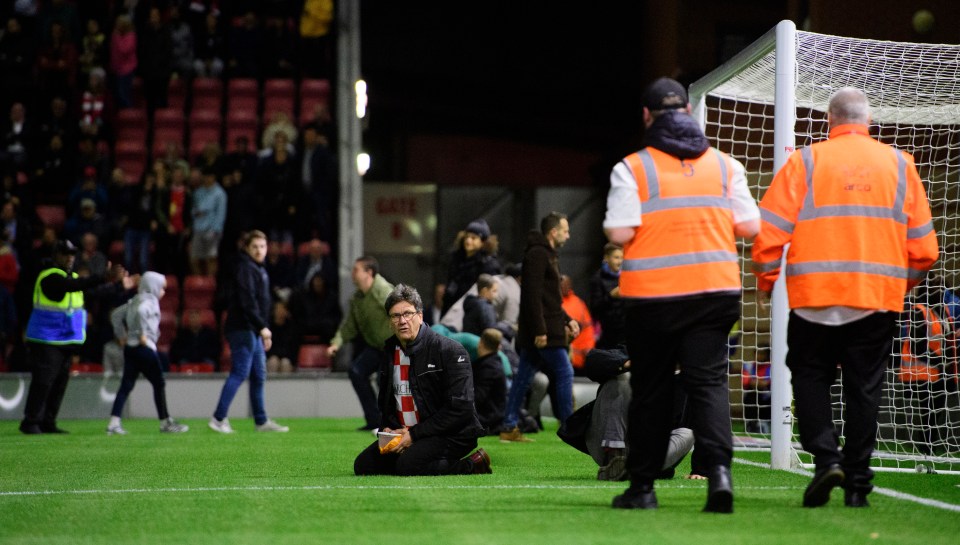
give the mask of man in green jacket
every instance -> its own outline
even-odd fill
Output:
[[[351,274],[352,280],[357,289],[350,301],[349,309],[332,340],[328,352],[333,358],[344,343],[356,340],[353,360],[349,370],[349,376],[357,395],[364,413],[365,423],[359,430],[372,430],[379,427],[379,410],[376,397],[369,378],[377,371],[384,356],[383,351],[385,341],[393,335],[393,330],[384,306],[387,297],[395,287],[378,274],[379,266],[377,260],[369,255],[356,259]]]

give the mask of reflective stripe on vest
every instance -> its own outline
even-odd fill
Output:
[[[886,219],[905,225],[908,220],[904,210],[907,187],[906,161],[901,153],[896,150],[892,150],[897,159],[897,183],[894,201],[892,207],[884,207],[858,204],[817,206],[815,202],[813,176],[814,172],[813,152],[811,146],[800,149],[806,173],[806,193],[802,207],[798,215],[798,221],[828,218],[853,217]],[[918,271],[886,264],[851,261],[835,261],[806,261],[799,263],[788,262],[785,275],[790,276],[819,273],[863,273],[884,276],[899,279],[922,279],[927,271]],[[762,218],[792,234],[795,225],[764,209]],[[916,239],[932,231],[932,224],[913,229]],[[775,269],[779,263],[765,264]]]
[[[714,292],[740,292],[739,256],[733,239],[733,205],[730,196],[730,170],[725,155],[714,149],[698,158],[690,160],[681,160],[655,149],[646,148],[625,159],[637,183],[638,196],[641,203],[642,223],[624,249],[625,257],[620,274],[620,290],[623,297],[646,298],[669,297]]]

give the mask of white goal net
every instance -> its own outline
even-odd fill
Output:
[[[882,141],[913,154],[927,190],[942,253],[928,279],[928,289],[916,288],[908,297],[886,376],[874,463],[876,469],[960,471],[960,390],[956,368],[960,303],[951,299],[952,294],[960,295],[957,253],[960,235],[960,46],[892,42],[846,38],[799,31],[787,20],[751,46],[691,87],[691,100],[713,145],[745,163],[753,194],[760,199],[774,174],[792,150],[827,138],[826,105],[832,92],[843,86],[863,88],[870,100],[873,114],[872,134]],[[784,366],[786,307],[782,290],[769,311],[757,306],[748,246],[742,248],[744,300],[737,345],[731,345],[730,377],[732,414],[740,446],[758,448],[772,446],[773,467],[812,463],[811,457],[800,449],[791,410],[789,375]],[[843,395],[838,375],[833,397],[837,428],[843,436]],[[772,347],[772,381],[767,373],[768,348]]]

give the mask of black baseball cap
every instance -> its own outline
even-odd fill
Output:
[[[63,255],[77,255],[77,247],[70,241],[65,239],[57,242],[55,249],[55,253]]]
[[[680,83],[673,79],[664,77],[658,79],[648,86],[643,95],[643,106],[652,111],[685,108],[688,103],[688,97],[685,89]]]

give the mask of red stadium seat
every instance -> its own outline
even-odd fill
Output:
[[[193,80],[192,87],[193,109],[197,108],[196,100],[199,98],[213,98],[219,101],[222,100],[223,92],[223,85],[221,80],[217,78],[203,77],[198,77]]]
[[[77,375],[81,373],[103,373],[103,367],[101,363],[87,362],[79,362],[71,365],[70,371],[71,375]]]
[[[329,80],[323,79],[304,79],[301,83],[299,95],[299,119],[301,125],[314,121],[314,110],[317,105],[321,104],[328,108],[330,107],[330,84]]]
[[[163,108],[155,111],[154,116],[154,129],[177,129],[182,131],[184,127],[185,117],[182,109],[172,108]]]
[[[208,327],[215,329],[217,328],[216,316],[214,311],[210,308],[191,308],[187,309],[184,309],[181,319],[181,324],[185,326],[191,321],[191,314],[195,314],[199,316],[201,326]]]
[[[116,117],[115,124],[118,130],[128,128],[138,128],[146,131],[147,127],[147,113],[145,109],[127,108],[118,111]]]
[[[175,311],[171,311],[161,309],[160,318],[160,339],[165,344],[170,344],[173,340],[175,338],[178,325]]]
[[[184,138],[184,131],[182,127],[178,129],[159,128],[154,130],[153,137],[153,157],[164,156],[167,147],[171,142],[182,149]]]
[[[183,79],[178,77],[179,78],[170,78],[168,86],[167,99],[167,106],[170,108],[175,108],[182,111],[185,107],[186,101],[186,86]]]
[[[216,290],[216,280],[212,277],[197,275],[189,275],[185,277],[182,289],[182,297],[184,310],[197,309],[212,309]]]
[[[36,205],[36,213],[44,226],[54,228],[59,234],[62,230],[66,220],[66,216],[65,207],[60,205]]]
[[[215,129],[219,130],[223,124],[222,116],[218,110],[204,109],[195,109],[191,113],[188,120],[189,127],[192,129],[202,128],[209,129]]]
[[[302,344],[298,353],[297,364],[299,369],[307,369],[332,368],[332,359],[328,356],[327,351],[330,345],[322,344]]]
[[[190,141],[188,151],[190,158],[195,157],[201,154],[205,146],[210,143],[220,144],[220,128],[197,128],[191,130],[190,137]]]

